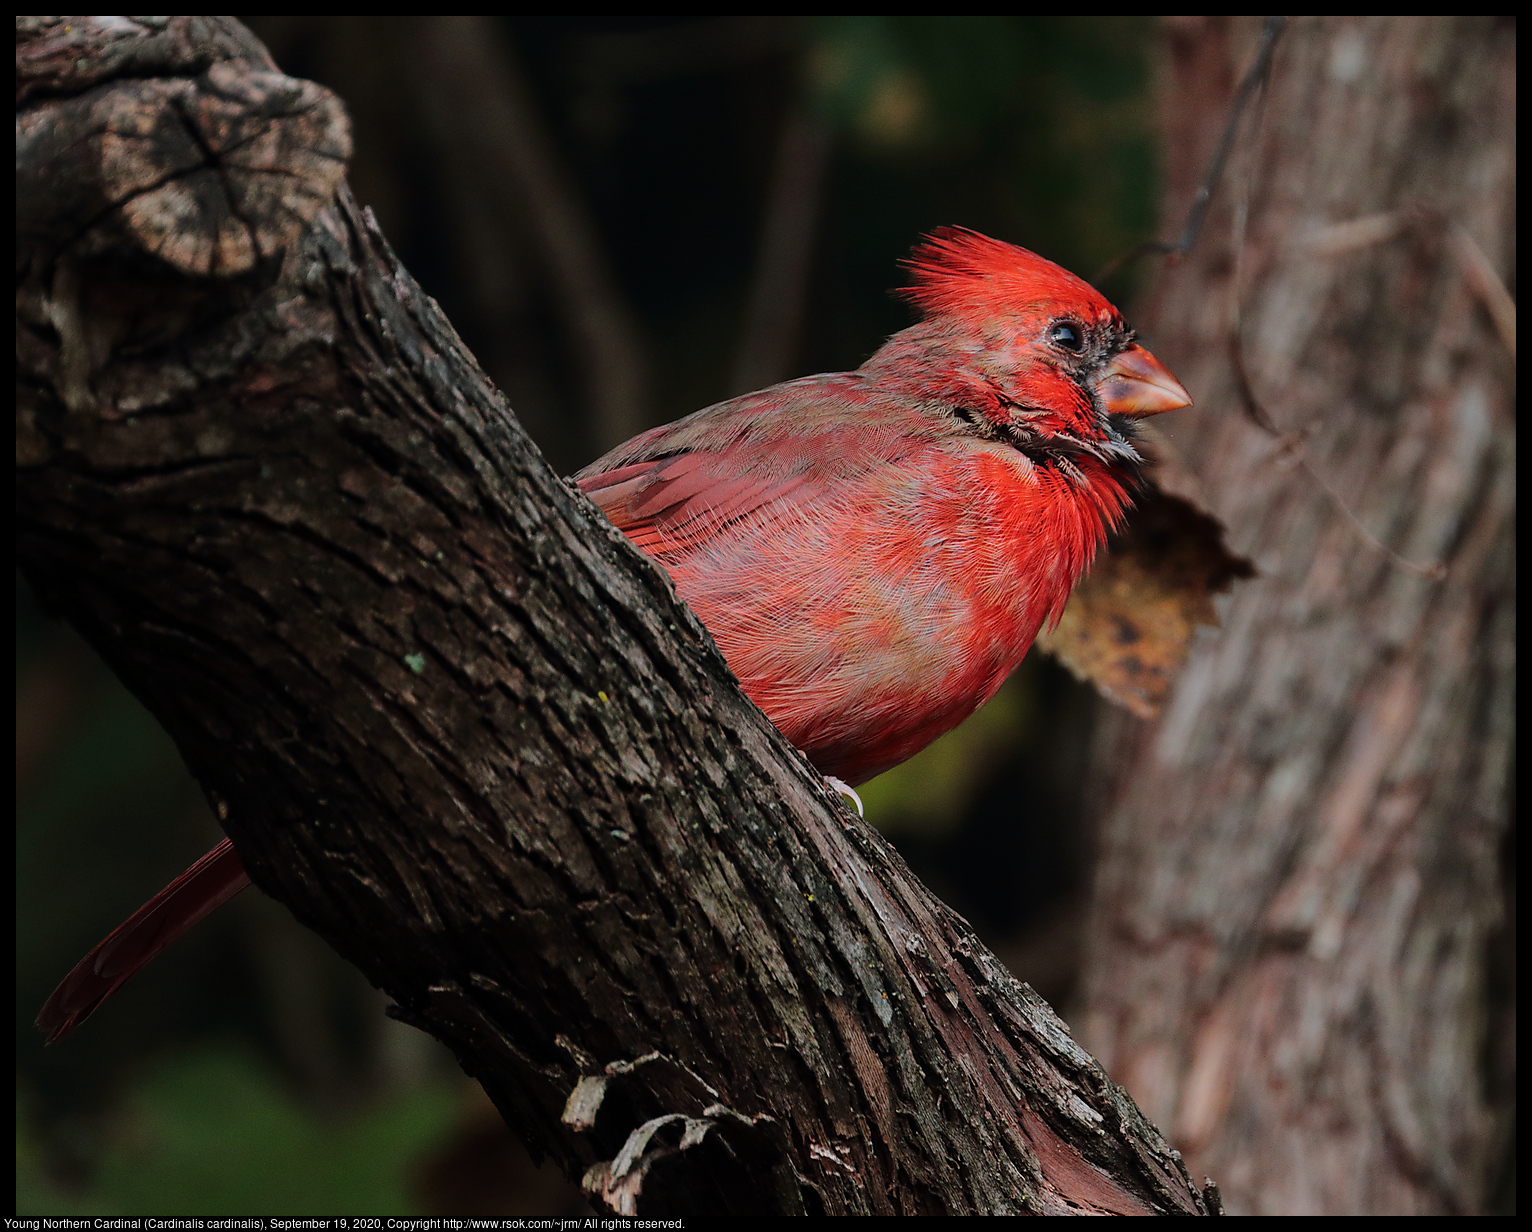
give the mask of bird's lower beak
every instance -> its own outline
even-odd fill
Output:
[[[1146,416],[1191,405],[1193,401],[1182,385],[1146,349],[1135,345],[1115,356],[1095,380],[1096,393],[1108,413],[1132,416]]]

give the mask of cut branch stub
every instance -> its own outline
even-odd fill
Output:
[[[18,49],[19,94],[39,85],[83,91],[64,105],[18,112],[18,240],[43,240],[41,247],[79,257],[124,247],[158,256],[180,273],[196,276],[241,274],[287,248],[329,202],[341,182],[351,147],[348,119],[338,99],[323,87],[285,76],[268,63],[253,70],[246,59],[210,63],[198,78],[111,78],[100,65],[89,81],[62,75],[56,61],[80,28],[67,25]],[[142,55],[127,62],[141,71],[161,67],[155,57]],[[89,133],[82,158],[79,134]]]
[[[190,78],[221,62],[240,62],[255,71],[275,71],[277,66],[259,40],[238,21],[222,16],[94,16],[82,19],[65,16],[17,16],[17,107],[19,115],[24,103],[39,95],[70,96],[117,79]]]

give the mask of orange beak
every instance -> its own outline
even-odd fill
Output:
[[[1115,356],[1095,380],[1096,391],[1108,413],[1135,416],[1147,416],[1191,405],[1193,401],[1182,385],[1145,349],[1136,345]]]

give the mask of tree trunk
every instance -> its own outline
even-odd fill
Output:
[[[1515,22],[1467,17],[1298,19],[1279,43],[1261,120],[1245,125],[1216,211],[1192,259],[1165,272],[1138,323],[1199,404],[1172,424],[1166,484],[1210,508],[1261,574],[1225,600],[1222,630],[1204,632],[1157,723],[1113,717],[1093,756],[1105,814],[1082,1017],[1084,1041],[1185,1151],[1194,1175],[1218,1176],[1228,1210],[1253,1214],[1483,1212],[1506,1153],[1514,1086],[1506,936],[1514,694],[1514,309],[1501,281],[1514,271]],[[1184,214],[1258,30],[1255,21],[1193,18],[1169,25],[1164,97],[1170,219]],[[1236,303],[1248,405],[1229,346]]]
[[[419,291],[345,187],[346,117],[331,94],[281,75],[249,33],[228,19],[18,18],[18,553],[40,599],[76,625],[174,737],[255,880],[395,999],[398,1016],[443,1039],[535,1150],[552,1154],[605,1208],[629,1214],[1076,1211],[1206,1212],[1207,1202],[1161,1139],[1037,998],[1014,979],[833,794],[740,692],[715,648],[654,567],[549,470],[430,300]]]

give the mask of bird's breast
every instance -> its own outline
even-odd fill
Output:
[[[1021,660],[1045,619],[1056,614],[1100,538],[1100,525],[1073,506],[1072,490],[1002,445],[955,451],[935,449],[801,499],[782,501],[661,559],[681,595],[709,629],[747,693],[821,770],[855,784],[903,760],[987,702]]]

